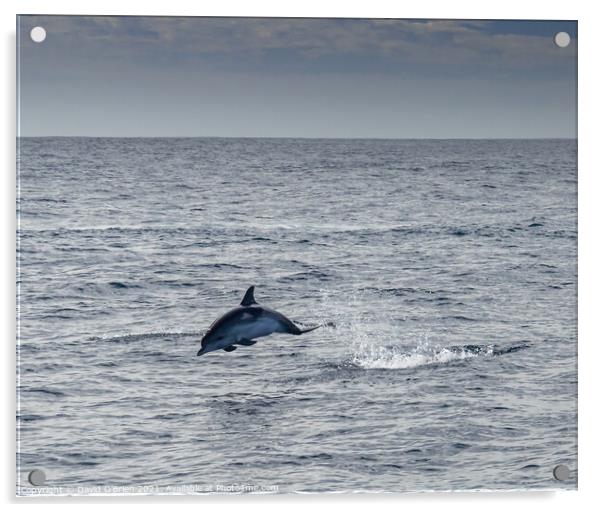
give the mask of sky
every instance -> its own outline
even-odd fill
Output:
[[[577,23],[573,21],[334,19],[43,16],[24,15],[17,18],[18,72],[18,119],[20,136],[163,136],[379,138],[576,138]],[[48,34],[43,43],[32,42],[29,33],[34,26],[43,26]],[[554,34],[565,30],[573,39],[567,48],[554,45]]]

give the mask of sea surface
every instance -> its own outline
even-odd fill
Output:
[[[261,492],[403,491],[501,489],[574,489],[577,485],[577,176],[575,140],[402,140],[23,138],[19,140],[18,241],[18,493]],[[282,312],[302,326],[327,325],[302,336],[278,334],[260,339],[255,346],[196,357],[202,335],[212,321],[238,304],[251,284],[258,302]],[[33,488],[26,475],[35,468],[46,472],[46,487]],[[560,463],[571,468],[569,480],[555,481],[551,470]]]

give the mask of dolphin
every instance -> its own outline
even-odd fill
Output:
[[[196,356],[222,349],[227,352],[235,351],[237,345],[252,346],[257,342],[256,338],[267,336],[276,332],[300,335],[317,329],[320,325],[305,329],[301,329],[285,316],[277,311],[259,305],[254,298],[254,286],[250,286],[246,292],[239,306],[231,310],[213,322],[201,340],[201,347]]]

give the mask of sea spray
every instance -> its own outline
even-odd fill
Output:
[[[337,339],[342,340],[346,360],[359,367],[367,369],[406,369],[429,365],[443,364],[493,354],[493,347],[487,346],[445,347],[431,340],[433,333],[427,331],[405,330],[390,309],[390,305],[381,295],[365,289],[356,289],[345,295],[336,294],[327,289],[321,289],[321,322],[335,324]],[[383,302],[379,307],[373,307],[377,301]],[[365,307],[368,302],[371,307]]]

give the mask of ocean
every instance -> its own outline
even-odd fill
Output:
[[[19,143],[18,188],[17,493],[91,494],[104,493],[290,492],[554,489],[577,488],[577,169],[575,140],[399,140],[159,138],[20,138]],[[257,302],[281,312],[302,326],[327,325],[302,336],[275,334],[250,347],[196,357],[202,335],[216,318],[239,304],[246,289],[254,284]],[[45,471],[47,491],[31,486],[26,477],[34,469]],[[551,470],[560,463],[572,469],[567,480],[555,481]]]

